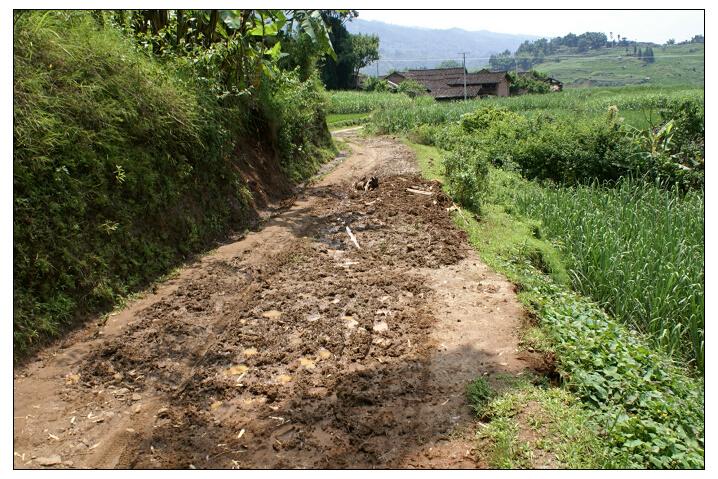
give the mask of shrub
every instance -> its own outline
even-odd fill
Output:
[[[551,93],[551,86],[545,81],[546,75],[543,74],[534,70],[530,70],[528,75],[518,75],[513,72],[509,72],[511,93],[514,94],[522,93],[537,94]]]
[[[300,81],[298,72],[278,72],[273,80],[263,91],[262,102],[266,110],[263,116],[272,121],[272,129],[277,131],[277,142],[279,149],[282,167],[286,175],[293,181],[300,181],[311,176],[332,152],[332,140],[326,123],[325,108],[327,100],[318,77],[314,75],[305,81]]]
[[[416,81],[411,79],[408,79],[403,81],[398,85],[397,90],[398,93],[403,93],[412,98],[420,96],[425,95],[427,91],[425,86]]]
[[[498,123],[516,121],[521,117],[517,113],[511,112],[504,108],[491,105],[480,108],[473,112],[464,114],[461,117],[460,123],[465,132],[470,133],[479,132],[494,126]]]
[[[486,189],[488,181],[488,171],[489,163],[484,153],[473,143],[469,141],[460,143],[445,154],[444,163],[448,184],[448,189],[451,195],[460,203],[475,210],[480,211],[482,197]]]
[[[389,92],[389,85],[387,81],[376,77],[368,77],[365,81],[363,86],[363,90],[367,92]]]

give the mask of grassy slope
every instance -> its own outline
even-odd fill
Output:
[[[13,165],[14,199],[13,240],[14,305],[13,332],[16,357],[89,315],[108,310],[125,296],[146,286],[192,254],[202,251],[231,231],[246,228],[251,217],[251,194],[241,172],[242,164],[262,156],[293,180],[312,174],[331,152],[331,141],[321,109],[322,92],[310,83],[276,76],[270,93],[259,99],[276,131],[273,137],[255,126],[269,123],[240,101],[219,103],[214,92],[196,80],[196,73],[180,62],[158,61],[138,51],[133,42],[112,28],[100,28],[86,11],[40,11],[24,13],[14,25],[14,152]]]
[[[468,231],[470,241],[485,262],[520,286],[519,298],[539,319],[539,325],[524,332],[523,345],[555,354],[565,388],[571,393],[564,397],[562,414],[554,414],[556,401],[552,390],[526,385],[512,389],[487,405],[489,425],[479,433],[484,457],[492,467],[533,467],[533,458],[549,451],[554,455],[554,467],[627,467],[690,468],[703,467],[703,382],[691,378],[663,354],[653,352],[645,338],[631,332],[604,314],[598,307],[569,290],[560,253],[548,242],[538,238],[536,223],[515,213],[507,202],[513,189],[535,187],[515,174],[493,169],[491,173],[490,197],[483,209],[480,222],[467,212],[455,217],[456,224]],[[409,143],[415,149],[422,172],[428,177],[443,180],[442,154],[438,149]],[[516,418],[519,407],[504,406],[530,400],[533,406],[523,420],[531,428],[541,422],[542,443],[522,440],[521,427]]]
[[[579,57],[571,58],[561,58],[560,62],[555,62],[551,57],[547,57],[545,62],[536,66],[536,70],[544,72],[562,81],[567,86],[619,86],[641,84],[656,86],[674,86],[681,85],[704,86],[704,44],[688,44],[654,48],[655,63],[647,64],[636,57],[626,55],[626,48],[622,47],[610,48],[587,52]],[[628,50],[632,53],[632,47]]]

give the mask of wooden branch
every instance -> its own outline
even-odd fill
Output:
[[[406,191],[414,194],[418,194],[430,196],[434,194],[433,193],[427,191],[414,189],[412,188],[406,188]]]

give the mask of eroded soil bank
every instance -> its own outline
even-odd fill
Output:
[[[350,156],[333,162],[331,171],[301,192],[292,206],[270,218],[262,230],[212,251],[100,326],[90,325],[39,354],[36,360],[14,371],[14,447],[16,467],[171,468],[370,468],[375,467],[470,468],[483,466],[475,461],[474,420],[465,397],[465,384],[478,376],[517,375],[532,367],[533,359],[517,349],[523,312],[510,283],[488,269],[468,246],[464,233],[454,226],[446,209],[453,205],[437,184],[419,178],[411,152],[391,138],[361,138],[352,130],[340,134],[352,149]],[[373,175],[379,179],[378,189],[357,189],[354,182]]]

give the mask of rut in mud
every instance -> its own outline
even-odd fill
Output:
[[[476,426],[464,396],[465,385],[479,375],[522,374],[535,360],[518,350],[517,332],[523,314],[510,283],[488,270],[469,247],[464,233],[455,227],[446,209],[452,205],[437,183],[423,180],[416,173],[412,154],[402,145],[388,138],[363,139],[348,134],[353,153],[295,199],[294,206],[270,219],[262,230],[222,247],[185,268],[179,276],[97,328],[87,327],[15,374],[15,467],[266,468],[477,467],[472,437]],[[371,174],[380,179],[376,189],[356,189],[354,182]]]

